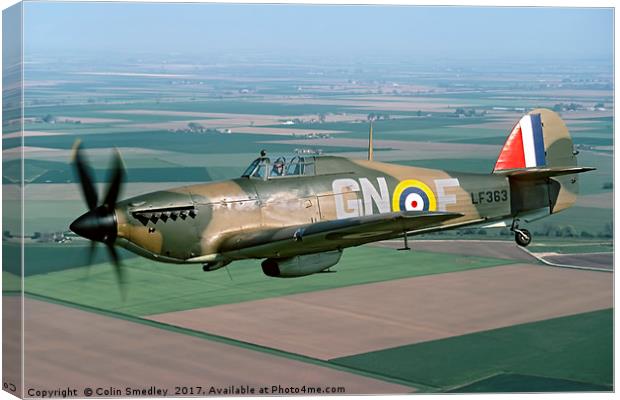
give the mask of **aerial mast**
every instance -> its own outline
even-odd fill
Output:
[[[368,151],[368,159],[369,161],[373,161],[373,122],[371,118],[369,128]]]

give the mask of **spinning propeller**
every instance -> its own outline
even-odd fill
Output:
[[[80,142],[76,141],[74,148],[74,158],[73,162],[76,170],[83,196],[87,204],[89,211],[79,217],[71,223],[70,230],[78,235],[91,240],[89,255],[89,265],[92,261],[96,248],[97,242],[104,243],[113,264],[119,286],[122,291],[122,283],[124,283],[124,274],[118,254],[114,246],[117,234],[117,222],[115,212],[116,203],[125,174],[122,160],[118,151],[114,151],[111,171],[108,181],[109,182],[106,194],[102,204],[98,205],[98,196],[93,180],[92,170],[83,156]]]

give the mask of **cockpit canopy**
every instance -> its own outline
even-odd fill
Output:
[[[267,157],[260,157],[254,160],[248,167],[242,175],[244,177],[254,179],[274,179],[286,177],[315,175],[315,157],[294,156],[288,158],[281,156],[272,161]]]

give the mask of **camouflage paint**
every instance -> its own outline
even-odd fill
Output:
[[[408,188],[420,194],[410,198],[428,200],[428,210],[463,214],[457,218],[437,220],[428,219],[428,224],[410,232],[417,233],[509,219],[535,212],[544,215],[566,209],[574,203],[578,190],[576,175],[530,179],[526,175],[511,177],[505,173],[473,174],[404,166],[364,160],[355,160],[330,156],[316,156],[315,160],[315,175],[279,177],[267,179],[244,178],[184,187],[142,195],[120,202],[117,208],[118,244],[147,257],[166,262],[204,262],[227,261],[243,258],[285,257],[321,251],[329,251],[399,236],[403,234],[398,225],[347,237],[325,235],[323,240],[297,241],[280,237],[283,233],[277,230],[311,225],[319,222],[334,221],[348,215],[370,216],[396,211],[402,202],[401,194]],[[548,166],[576,166],[577,162],[568,130],[558,115],[546,109],[532,110],[541,115],[544,130],[545,152]],[[239,244],[246,239],[266,234],[272,232],[274,242],[250,248],[240,248]],[[410,204],[417,206],[417,200]]]

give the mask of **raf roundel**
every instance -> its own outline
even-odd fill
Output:
[[[403,211],[436,211],[436,199],[434,194],[428,186],[422,182],[417,180],[405,180],[398,184],[394,191],[392,201],[392,208],[394,212]]]

